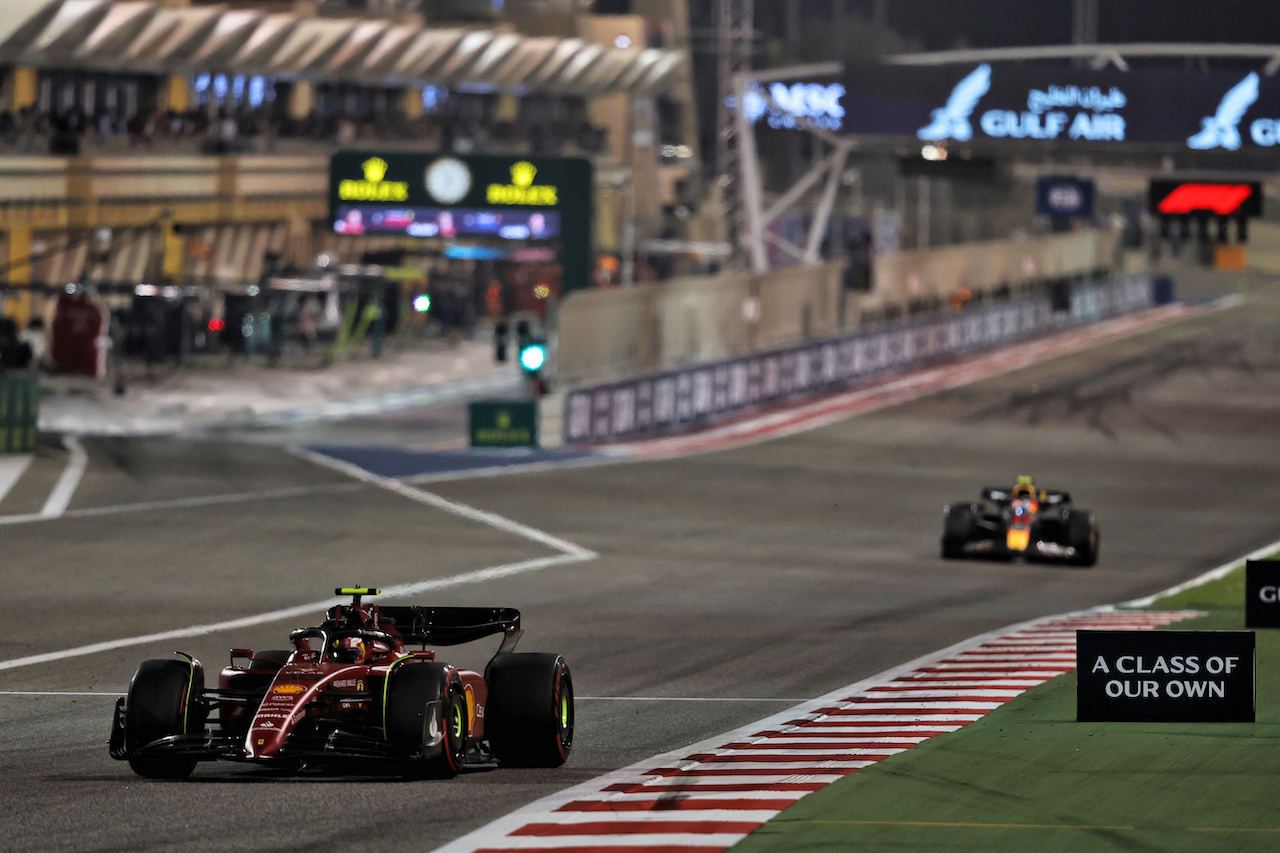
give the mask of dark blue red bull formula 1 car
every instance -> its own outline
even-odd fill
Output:
[[[944,507],[944,530],[941,542],[941,553],[944,558],[984,556],[1000,559],[1010,559],[1020,556],[1028,560],[1056,561],[1081,566],[1092,566],[1097,562],[1100,546],[1100,529],[1094,513],[1073,507],[1071,495],[1067,492],[1038,489],[1029,476],[1019,476],[1013,488],[983,488],[981,501],[955,502]]]
[[[377,595],[377,589],[342,588],[336,594],[353,596],[351,604],[331,607],[320,626],[292,631],[290,650],[231,649],[231,664],[219,673],[217,689],[206,688],[201,662],[181,652],[173,659],[144,661],[135,673],[126,696],[117,702],[110,737],[110,754],[144,777],[176,779],[190,776],[199,761],[224,759],[288,769],[356,763],[389,767],[411,777],[453,777],[467,764],[498,763],[510,766],[560,766],[571,752],[574,727],[573,685],[568,666],[559,654],[513,652],[521,633],[519,611],[510,608],[381,606],[361,603],[362,596]],[[482,674],[445,663],[425,647],[460,644],[501,634],[501,646]]]

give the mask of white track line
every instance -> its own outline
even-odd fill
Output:
[[[30,453],[5,457],[0,456],[0,502],[4,499],[29,467],[34,457]]]
[[[804,794],[902,751],[925,739],[953,731],[1004,703],[1009,697],[958,698],[882,697],[877,688],[910,682],[912,677],[971,650],[1023,631],[1040,632],[1048,623],[1060,628],[1065,620],[1082,628],[1116,624],[1119,615],[1134,629],[1186,619],[1188,612],[1116,614],[1113,607],[1101,607],[1062,616],[1050,616],[984,634],[708,740],[660,755],[545,797],[439,848],[439,853],[526,849],[697,846],[723,851]],[[812,746],[802,739],[815,731],[822,740]],[[768,806],[768,792],[785,792]],[[1057,672],[1044,672],[1040,683],[1055,677]],[[872,728],[860,729],[857,722],[872,722]],[[727,796],[701,799],[713,791]]]
[[[96,507],[68,509],[59,516],[53,517],[35,513],[0,516],[0,525],[11,525],[74,518],[82,518],[127,513],[200,507],[227,504],[353,491],[364,487],[357,483],[342,483],[328,485],[291,487],[253,492],[202,496]]]
[[[550,547],[559,553],[554,555],[503,564],[448,576],[382,588],[381,598],[387,599],[408,597],[435,590],[467,584],[481,583],[553,567],[597,559],[597,554],[576,544],[496,514],[474,508],[364,471],[354,466],[305,451],[295,451],[298,455],[415,501]],[[46,663],[139,645],[239,629],[306,616],[346,602],[347,598],[335,597],[320,601],[219,622],[96,643],[74,648],[22,657],[0,662],[0,671]]]
[[[915,738],[911,732],[951,732],[1004,703],[1004,697],[965,698],[957,692],[950,701],[921,695],[886,696],[883,688],[935,679],[935,674],[999,661],[1034,666],[1044,682],[1073,667],[1075,652],[1045,654],[1080,627],[1132,628],[1185,618],[1190,612],[1132,612],[1106,607],[1043,618],[982,635],[703,742],[660,755],[538,800],[440,848],[438,853],[468,853],[475,850],[531,849],[562,846],[654,848],[678,844],[724,850],[751,832],[760,815],[751,800],[773,801],[777,812],[808,793],[874,762],[851,761],[859,744],[880,743],[882,756],[902,751],[895,746]],[[1246,560],[1264,558],[1280,549],[1280,540],[1155,595],[1129,601],[1119,607],[1145,607],[1158,600],[1223,577]],[[740,825],[735,832],[712,833],[713,824],[730,804]],[[659,832],[648,832],[642,820],[631,820],[646,807],[671,819],[650,818]],[[830,744],[844,744],[841,761],[822,760]],[[775,750],[762,765],[753,760],[759,753],[742,755],[741,748]],[[600,815],[598,824],[586,823],[577,813]],[[821,747],[813,751],[801,737],[813,738]],[[809,754],[811,761],[787,761]],[[560,824],[572,824],[566,832],[556,829]]]
[[[598,554],[566,540],[488,511],[480,510],[413,487],[397,480],[373,474],[356,465],[299,447],[292,447],[289,452],[323,467],[346,474],[358,480],[372,484],[417,502],[541,543],[562,553],[583,560],[596,559]]]
[[[40,513],[42,518],[57,518],[63,515],[76,490],[87,467],[88,456],[78,438],[71,435],[64,435],[62,441],[69,455],[67,464],[46,501]]]
[[[124,696],[124,693],[116,692],[67,691],[0,691],[0,696],[84,696],[117,697]]]
[[[646,702],[748,702],[755,703],[770,702],[801,703],[809,700],[800,698],[783,698],[765,697],[759,698],[745,697],[660,697],[638,696],[629,697],[625,696],[576,696],[575,700],[582,701],[588,700],[595,701],[623,701]]]
[[[348,603],[350,598],[334,597],[320,601],[219,622],[96,643],[74,648],[0,661],[0,671],[47,663],[145,644],[211,634],[308,616],[338,604]],[[380,599],[400,598],[460,585],[484,582],[593,558],[570,553],[489,567],[441,578],[382,588]]]

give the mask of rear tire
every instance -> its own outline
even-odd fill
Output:
[[[162,737],[203,731],[205,710],[201,699],[203,692],[203,673],[200,667],[178,660],[149,660],[142,663],[132,679],[125,703],[125,744],[131,752]],[[158,779],[181,779],[190,776],[198,762],[195,758],[131,757],[128,764],[140,776]]]
[[[965,557],[965,546],[972,540],[975,524],[973,507],[968,504],[952,504],[947,507],[944,522],[944,531],[941,543],[941,556],[945,559],[956,559]]]
[[[1100,549],[1100,531],[1096,520],[1091,513],[1081,510],[1072,510],[1069,515],[1067,526],[1067,544],[1076,550],[1072,562],[1075,566],[1089,567],[1095,565]]]
[[[393,671],[391,688],[386,711],[387,738],[393,743],[409,751],[423,750],[442,733],[443,739],[438,752],[413,764],[406,775],[412,778],[451,778],[459,773],[463,766],[469,734],[467,710],[461,683],[456,677],[449,683],[447,669],[438,663],[406,664]]]
[[[250,661],[248,669],[252,671],[265,671],[276,672],[284,666],[291,654],[291,650],[266,650],[255,652]]]
[[[493,658],[485,674],[489,688],[485,728],[494,755],[503,765],[527,767],[558,767],[566,761],[572,749],[574,726],[574,708],[572,678],[567,664],[561,656],[548,653],[505,653]]]

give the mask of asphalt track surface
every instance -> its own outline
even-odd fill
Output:
[[[673,460],[547,471],[422,486],[437,496],[504,516],[597,553],[599,558],[429,592],[415,603],[516,605],[525,614],[524,650],[558,651],[570,660],[579,697],[578,706],[578,736],[570,763],[557,770],[478,770],[447,782],[406,782],[378,776],[282,776],[234,764],[203,764],[187,783],[143,780],[106,754],[110,708],[139,661],[184,649],[203,659],[211,681],[232,645],[276,649],[302,618],[0,670],[0,845],[9,850],[429,850],[533,799],[649,756],[718,734],[968,637],[1021,620],[1151,593],[1280,537],[1280,294],[1273,287],[1253,292],[1246,304],[803,434],[748,447]],[[274,446],[212,441],[88,439],[89,469],[62,519],[0,526],[5,617],[0,628],[0,661],[239,617],[326,599],[337,584],[405,584],[548,556],[546,546],[311,463]],[[1015,563],[946,562],[937,557],[942,506],[1023,473],[1070,492],[1103,520],[1102,558],[1090,571]],[[21,492],[50,479],[35,466],[0,507],[6,514],[36,499]],[[480,666],[487,648],[461,650],[455,661]],[[194,506],[191,498],[247,496]]]

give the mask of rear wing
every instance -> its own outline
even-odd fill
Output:
[[[513,608],[401,606],[378,606],[380,627],[393,627],[406,644],[439,645],[454,645],[466,643],[496,634],[503,634],[502,650],[510,652],[521,634],[520,612]]]
[[[1010,489],[998,487],[984,487],[981,492],[982,498],[995,503],[1008,503],[1014,495]],[[1047,505],[1059,505],[1071,502],[1071,496],[1069,492],[1050,490],[1041,490],[1039,494],[1042,501]]]

